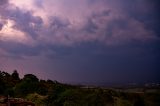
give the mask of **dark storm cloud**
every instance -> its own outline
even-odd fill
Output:
[[[35,38],[39,35],[37,33],[41,27],[42,23],[42,21],[40,17],[35,17],[30,14],[32,13],[26,12],[28,13],[17,14],[16,17],[16,21],[15,19],[16,23],[15,27],[18,29],[20,29],[20,30],[25,32],[29,34],[27,35],[33,36],[31,37]]]
[[[63,28],[67,28],[70,24],[71,23],[67,20],[60,19],[62,18],[60,17],[50,17],[50,22],[49,20],[50,24],[50,30],[56,30],[54,31],[59,30],[63,30]]]
[[[74,80],[81,81],[86,81],[92,82],[93,80],[105,82],[106,81],[112,81],[127,82],[138,81],[145,82],[147,77],[148,81],[152,81],[154,78],[154,81],[158,81],[158,77],[155,73],[159,74],[158,73],[154,67],[158,65],[156,61],[154,60],[156,59],[155,52],[153,46],[155,45],[149,45],[137,44],[139,45],[132,44],[123,46],[121,45],[112,47],[108,46],[108,47],[97,44],[90,44],[92,43],[88,44],[81,45],[71,49],[61,48],[59,48],[59,50],[64,51],[60,58],[57,60],[54,59],[57,57],[51,56],[50,59],[51,59],[50,63],[56,64],[56,65],[57,69],[57,70],[61,70],[64,72],[66,76],[74,78]],[[47,68],[53,68],[53,66],[51,66]],[[145,79],[142,79],[142,75],[143,77]],[[60,62],[60,65],[57,64]],[[67,70],[63,71],[65,69]],[[62,65],[63,67],[60,66]],[[155,70],[152,69],[154,68]]]
[[[85,27],[84,26],[84,30],[85,30],[90,33],[95,33],[98,28],[97,25],[95,25],[93,21],[89,20],[88,21]]]
[[[31,36],[36,41],[38,45],[43,45],[43,43],[47,43],[50,45],[64,45],[68,44],[72,46],[72,44],[87,42],[98,41],[102,43],[102,42],[106,44],[122,43],[129,42],[133,40],[145,41],[146,40],[151,40],[155,38],[155,34],[153,29],[147,27],[147,25],[151,25],[152,24],[147,24],[147,22],[150,18],[146,19],[146,21],[142,22],[139,17],[143,16],[147,16],[146,14],[152,13],[152,9],[148,2],[140,1],[139,0],[133,1],[117,0],[116,2],[114,1],[109,0],[105,1],[103,0],[97,1],[99,0],[90,1],[88,0],[87,2],[92,5],[96,5],[96,7],[100,7],[96,10],[94,10],[94,8],[90,10],[88,16],[83,17],[84,21],[81,22],[79,26],[73,26],[73,22],[71,22],[72,18],[70,19],[66,17],[60,16],[50,16],[48,19],[48,26],[44,26],[43,19],[39,16],[33,16],[34,12],[28,11],[15,6],[14,4],[9,4],[7,1],[3,0],[1,4],[5,5],[8,4],[5,7],[0,9],[1,16],[3,17],[3,21],[9,19],[14,21],[15,23],[13,27],[14,29],[19,30],[25,33],[27,37],[28,36]],[[115,13],[114,6],[117,6],[117,9],[122,9],[123,11],[119,11]],[[33,4],[42,5],[43,0],[41,1],[37,1]],[[109,5],[113,5],[113,7],[103,7],[106,4],[109,3]],[[1,22],[0,27],[1,30],[2,28],[5,23]],[[148,12],[145,12],[145,8],[147,8],[147,6],[150,7],[147,11]],[[143,13],[141,16],[137,15],[139,13]],[[66,4],[68,5],[72,5],[72,3],[70,4]],[[138,6],[142,4],[142,7]],[[77,16],[79,10],[77,10]],[[97,4],[99,3],[104,3],[102,4]],[[87,8],[89,7],[85,7],[83,8]],[[103,8],[101,9],[102,6]]]
[[[15,28],[16,28],[26,33],[34,38],[34,39],[38,36],[37,32],[37,30],[38,32],[41,27],[42,23],[43,23],[41,18],[39,17],[34,17],[31,12],[26,12],[24,13],[19,10],[15,11],[13,11],[14,16],[10,16],[13,17],[10,19],[13,19],[16,23]]]
[[[0,13],[1,17],[5,20],[13,20],[15,23],[14,27],[12,28],[17,29],[23,32],[24,32],[30,36],[34,39],[38,36],[37,32],[39,31],[43,22],[41,18],[37,16],[33,16],[32,12],[28,11],[25,11],[20,9],[12,4],[10,4],[7,2],[4,3],[8,5],[5,5],[4,7],[0,9]]]
[[[91,16],[94,18],[104,16],[109,16],[111,12],[111,10],[105,10],[95,13],[93,12]]]
[[[38,47],[31,47],[20,43],[10,42],[11,43],[1,41],[0,44],[1,46],[0,47],[7,52],[15,56],[23,58],[23,56],[36,56],[40,54],[41,53],[41,49],[43,48],[36,46]]]
[[[160,35],[159,30],[158,7],[158,1],[148,0],[75,0],[34,0],[36,1],[28,0],[21,1],[11,0],[9,2],[6,0],[0,0],[0,59],[4,61],[8,67],[12,68],[14,63],[14,67],[19,66],[19,64],[24,64],[21,66],[27,68],[24,70],[33,69],[43,73],[49,73],[50,79],[55,75],[58,80],[73,81],[71,80],[80,81],[108,81],[106,80],[115,81],[134,81],[136,77],[138,81],[142,81],[140,76],[144,76],[143,81],[149,80],[150,81],[158,79],[159,71],[159,59],[158,36]],[[21,41],[21,37],[28,40]],[[19,63],[18,57],[22,61]],[[46,59],[41,60],[42,57]],[[1,63],[0,66],[4,66]]]
[[[0,6],[8,3],[8,0],[1,0],[0,2]]]
[[[130,17],[125,16],[131,11],[135,11],[133,12],[137,13],[136,10],[131,9],[127,10],[128,7],[122,3],[119,3],[123,5],[124,5],[125,13],[117,13],[119,17],[116,17],[113,9],[111,8],[107,8],[97,11],[91,11],[90,16],[86,17],[84,25],[80,26],[80,29],[71,28],[69,27],[73,25],[72,24],[68,18],[64,17],[57,16],[53,16],[49,17],[49,26],[44,26],[43,19],[39,16],[33,16],[33,12],[20,9],[12,4],[7,3],[9,2],[2,1],[4,5],[8,4],[7,5],[6,7],[1,9],[0,11],[1,15],[5,20],[8,19],[13,20],[15,23],[13,27],[15,29],[19,30],[23,32],[28,36],[31,36],[35,41],[37,38],[37,44],[38,46],[33,47],[29,47],[29,45],[24,45],[20,46],[19,45],[17,50],[11,50],[7,49],[7,51],[19,54],[26,55],[39,55],[42,49],[46,49],[46,48],[51,49],[46,46],[50,45],[61,44],[65,46],[67,44],[71,44],[78,42],[90,42],[94,41],[105,42],[106,44],[110,44],[122,42],[128,42],[134,40],[152,39],[153,34],[152,31],[147,31],[145,24],[142,23],[135,19],[135,17],[130,18]],[[135,4],[139,4],[138,1],[127,1],[126,5],[127,4],[132,6],[133,2]],[[90,4],[95,4],[98,2],[107,2],[102,0],[100,1],[95,0]],[[124,14],[124,16],[119,16],[119,14]],[[4,24],[1,24],[1,30]],[[41,35],[42,39],[38,40]],[[108,2],[112,4],[112,3],[113,2],[109,1]],[[40,0],[38,4],[41,3]],[[41,49],[37,49],[37,48],[41,48]],[[116,7],[118,8],[122,7],[120,6],[121,7]],[[5,46],[8,47],[8,45]],[[44,45],[42,46],[39,45]]]
[[[43,8],[43,5],[44,1],[42,0],[34,0],[34,5],[40,8]]]
[[[0,15],[1,17],[0,18],[0,31],[5,23],[5,21],[3,20],[1,20],[2,17],[3,19],[3,14],[4,10],[8,5],[8,0],[1,0],[0,3]]]
[[[96,32],[99,28],[97,24],[96,26],[97,23],[93,21],[100,19],[99,18],[106,16],[110,16],[109,15],[111,11],[109,10],[105,10],[98,13],[94,13],[94,11],[92,14],[88,19],[85,26],[84,26],[83,30],[87,31],[88,33],[92,33],[92,34],[96,33]]]
[[[131,15],[134,11],[136,14],[139,9],[133,9],[135,3],[136,4],[141,4],[141,2],[137,1],[128,1],[126,2],[122,1],[122,3],[118,0],[116,2],[108,0],[106,1],[101,0],[99,1],[96,0],[89,4],[92,4],[91,7],[87,16],[82,17],[83,21],[80,21],[80,22],[79,26],[74,26],[72,16],[69,18],[65,16],[55,16],[54,14],[48,17],[48,26],[44,26],[43,19],[39,16],[33,16],[34,12],[24,10],[17,7],[12,4],[8,4],[8,6],[2,9],[1,10],[1,15],[7,19],[14,20],[15,24],[13,28],[21,31],[30,36],[35,40],[40,38],[46,42],[50,41],[49,42],[49,43],[53,42],[57,44],[63,44],[63,45],[76,43],[83,42],[97,41],[106,43],[107,44],[111,44],[115,42],[115,41],[119,43],[134,39],[139,40],[151,39],[155,37],[156,36],[152,33],[152,29],[147,29],[145,23],[140,21],[136,19],[136,15],[129,17],[128,15],[131,11]],[[117,6],[117,10],[122,8],[123,12],[119,11],[118,10],[115,14],[115,8],[113,8]],[[78,11],[74,14],[67,14],[70,15],[75,15],[79,16],[78,12],[82,10],[75,10]],[[109,2],[108,6],[109,5],[113,5],[113,7],[103,7]],[[75,5],[75,2],[69,4],[68,3],[65,5]],[[123,24],[127,24],[126,28],[122,28],[120,27],[125,25]],[[45,1],[37,1],[38,3],[37,4],[44,2]],[[98,10],[94,9],[94,4],[96,8],[99,7]],[[136,33],[136,36],[133,36],[132,33]],[[127,10],[130,6],[132,9]],[[81,4],[85,4],[84,0]],[[125,6],[129,4],[129,7]],[[83,7],[87,9],[89,7]],[[62,3],[65,2],[66,1],[62,1]],[[64,6],[64,10],[66,6]],[[36,2],[33,3],[36,4]],[[107,33],[102,33],[105,32]]]
[[[2,29],[3,25],[4,24],[0,23],[0,31]]]
[[[160,23],[159,19],[160,17],[159,12],[160,8],[159,7],[160,1],[158,0],[130,0],[126,1],[124,0],[126,4],[125,6],[123,3],[120,5],[124,5],[123,8],[127,13],[128,16],[133,18],[145,24],[145,27],[150,30],[153,30],[156,34],[156,36],[159,36],[160,34],[159,30],[157,28],[159,27]]]

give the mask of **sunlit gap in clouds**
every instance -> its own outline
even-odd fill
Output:
[[[21,42],[22,43],[26,41],[27,39],[24,33],[13,28],[14,24],[14,21],[10,20],[6,20],[7,22],[6,23],[2,28],[0,32],[0,35],[1,39],[6,41],[7,40]]]

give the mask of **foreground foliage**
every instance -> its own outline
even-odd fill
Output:
[[[56,81],[48,80],[39,80],[35,75],[31,74],[26,74],[21,80],[17,71],[16,70],[11,74],[10,74],[6,72],[1,72],[0,70],[0,95],[6,96],[9,95],[12,97],[17,97],[26,99],[33,102],[38,106],[160,106],[160,94],[159,89],[154,92],[130,92],[116,91],[112,89],[93,88],[89,88],[81,86],[76,86],[65,84],[60,83]]]

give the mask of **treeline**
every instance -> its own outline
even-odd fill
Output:
[[[56,81],[49,80],[45,81],[47,80],[39,80],[36,76],[32,74],[28,74],[24,75],[25,76],[21,79],[20,80],[19,73],[16,71],[18,70],[14,70],[12,74],[6,73],[8,72],[0,71],[0,94],[3,95],[7,95],[5,96],[9,95],[13,97],[24,97],[28,95],[29,94],[33,93],[37,93],[41,95],[48,95],[48,93],[53,89],[51,88],[56,88],[62,86],[65,88],[74,88],[75,86],[68,85],[66,84],[62,84]]]
[[[111,89],[91,88],[85,88],[80,86],[76,86],[65,84],[60,83],[56,81],[48,80],[39,80],[35,75],[31,74],[27,74],[22,78],[19,77],[19,73],[15,70],[12,74],[5,72],[0,71],[0,95],[5,96],[10,95],[11,97],[22,98],[26,99],[33,102],[38,106],[160,106],[160,94],[159,92],[149,93],[133,93],[121,92],[115,91]]]

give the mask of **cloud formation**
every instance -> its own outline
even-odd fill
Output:
[[[48,48],[47,46],[73,46],[85,43],[92,42],[98,42],[104,45],[112,45],[127,44],[135,41],[142,42],[146,43],[155,39],[157,39],[157,35],[153,29],[149,27],[148,21],[153,19],[147,19],[146,16],[153,13],[155,9],[154,7],[155,3],[150,1],[140,0],[131,1],[119,0],[114,1],[110,0],[67,0],[69,1],[63,0],[59,1],[59,0],[23,0],[0,0],[0,37],[1,45],[7,45],[5,46],[0,46],[2,48],[10,52],[13,50],[8,49],[8,43],[15,47],[18,45],[22,45],[17,50],[17,52],[24,54],[28,54],[26,50],[31,51],[28,49],[25,50],[21,48],[28,48],[39,51],[41,54],[42,50]],[[40,47],[42,49],[36,49]],[[23,50],[24,52],[18,52]]]
[[[156,41],[159,40],[160,35],[159,28],[159,18],[156,16],[159,12],[157,8],[159,3],[158,0],[86,0],[0,0],[0,67],[4,67],[8,69],[19,68],[20,70],[23,66],[25,70],[35,70],[35,72],[40,70],[44,74],[43,70],[47,70],[50,76],[53,71],[56,76],[60,76],[67,79],[73,77],[78,80],[85,74],[87,79],[97,78],[102,80],[106,78],[106,74],[110,80],[113,74],[115,77],[116,70],[133,70],[136,66],[136,69],[141,71],[141,75],[135,74],[137,76],[142,76],[144,71],[146,77],[152,74],[152,80],[155,74],[150,71],[147,72],[151,74],[147,74],[146,70],[159,70],[154,68],[159,61],[158,51],[155,45]],[[131,76],[130,71],[125,71]],[[124,73],[119,71],[118,75]],[[94,72],[93,76],[89,75]],[[127,63],[129,67],[125,67]],[[125,77],[122,74],[121,78]],[[134,71],[131,73],[134,74]],[[112,71],[105,71],[110,70]]]
[[[42,0],[34,0],[36,1],[28,0],[10,0],[9,2],[2,0],[1,3],[1,10],[0,8],[1,18],[0,26],[1,32],[1,40],[7,39],[15,41],[19,42],[18,38],[19,39],[27,43],[31,41],[35,43],[40,42],[50,43],[54,45],[70,45],[78,43],[89,42],[97,41],[106,44],[116,44],[128,42],[135,40],[140,41],[146,41],[154,39],[155,37],[154,31],[146,28],[146,24],[138,20],[134,17],[129,16],[128,13],[133,11],[132,7],[130,11],[125,11],[123,7],[125,2],[121,1],[122,3],[118,0],[116,2],[109,0],[103,1],[105,0],[71,0],[67,1],[63,0],[59,1],[60,0],[53,0],[55,1],[49,0],[46,1]],[[127,2],[129,5],[135,3],[133,4],[138,4],[137,8],[142,3],[138,0],[133,2]],[[9,26],[6,33],[2,29],[6,26],[12,22],[12,26]],[[140,10],[143,12],[143,9],[140,9],[136,10],[136,6],[134,12],[138,12]],[[12,39],[10,34],[6,34],[10,31],[14,36]],[[141,8],[145,8],[146,5],[150,9],[151,7],[144,4]],[[23,36],[22,40],[20,36]]]

